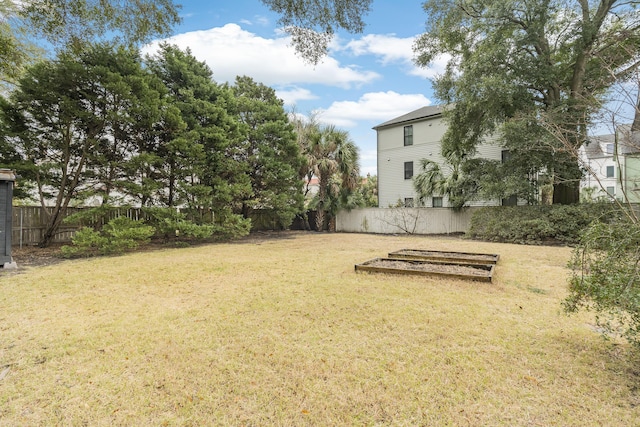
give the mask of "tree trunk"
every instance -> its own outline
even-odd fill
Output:
[[[52,242],[64,218],[64,212],[67,210],[59,207],[56,207],[49,218],[46,228],[38,246],[42,248],[48,247]]]
[[[324,231],[325,213],[324,209],[322,207],[320,203],[316,211],[316,227],[318,232]]]
[[[554,184],[553,189],[553,204],[574,204],[579,203],[580,199],[580,191],[579,189],[580,185],[579,181],[577,182],[569,181],[571,182],[558,183]]]

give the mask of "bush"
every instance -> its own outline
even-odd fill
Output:
[[[571,205],[492,207],[483,208],[474,213],[467,236],[478,239],[491,241],[527,244],[541,244],[549,242],[558,242],[570,244],[574,244],[579,241],[581,232],[587,228],[594,220],[606,221],[616,217],[614,205],[607,203],[588,203],[577,205]]]
[[[145,208],[144,211],[148,218],[147,223],[153,226],[156,230],[156,234],[162,237],[166,240],[170,238],[181,236],[199,239],[205,239],[211,237],[216,230],[214,225],[210,224],[203,224],[199,225],[194,222],[187,219],[186,215],[171,208]]]
[[[218,223],[214,225],[214,233],[216,238],[223,240],[238,238],[249,234],[251,227],[251,219],[245,219],[238,215],[227,215]]]
[[[153,227],[146,225],[140,221],[135,221],[125,217],[118,217],[108,222],[100,232],[94,230],[86,227],[81,229],[76,232],[72,240],[73,246],[63,246],[61,249],[63,256],[67,257],[80,256],[91,256],[123,253],[128,250],[133,250],[138,248],[139,244],[148,242],[155,231]]]
[[[640,225],[637,221],[617,220],[610,223],[593,222],[582,236],[579,245],[575,248],[570,266],[573,272],[569,286],[570,293],[563,303],[566,312],[572,313],[582,309],[596,312],[596,322],[605,335],[612,333],[621,333],[635,346],[640,347]]]

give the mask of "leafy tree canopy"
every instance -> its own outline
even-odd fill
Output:
[[[181,20],[178,13],[179,7],[170,0],[126,0],[122,1],[108,0],[37,0],[22,2],[15,0],[0,0],[0,82],[13,82],[26,63],[35,57],[34,41],[39,38],[55,49],[82,49],[87,43],[107,40],[127,45],[135,45],[157,36],[168,35],[171,28]]]
[[[363,31],[365,24],[362,18],[369,12],[372,0],[315,0],[311,1],[289,0],[260,0],[271,9],[281,15],[280,22],[292,37],[294,47],[301,56],[312,63],[317,63],[326,55],[329,43],[337,29],[342,29],[355,33],[359,33]]]
[[[302,182],[299,177],[298,172],[303,163],[293,126],[290,122],[283,106],[283,101],[279,99],[273,89],[246,76],[239,76],[231,89],[236,97],[235,112],[242,125],[244,137],[237,155],[246,168],[246,173],[251,183],[251,192],[242,199],[242,210],[245,217],[249,216],[250,210],[255,208],[272,209],[276,215],[281,227],[285,228],[289,226],[293,219],[303,208]]]
[[[576,202],[581,173],[576,162],[560,151],[547,132],[540,132],[538,122],[543,115],[570,136],[574,146],[580,146],[585,141],[586,129],[601,97],[616,80],[628,77],[640,64],[640,15],[630,2],[619,0],[603,0],[592,2],[577,0],[428,0],[423,4],[427,15],[427,31],[415,44],[418,64],[426,66],[441,55],[448,55],[449,59],[445,73],[435,79],[434,86],[438,98],[454,105],[448,114],[449,128],[443,142],[443,154],[455,152],[458,157],[471,156],[480,141],[503,126],[502,143],[511,150],[531,152],[538,170],[544,169],[554,177],[554,202]]]

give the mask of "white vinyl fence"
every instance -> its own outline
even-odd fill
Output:
[[[399,234],[403,233],[416,234],[440,234],[461,233],[467,231],[474,211],[482,208],[476,207],[469,207],[457,212],[447,208],[372,208],[356,209],[349,211],[340,211],[336,218],[336,231],[345,232],[391,234]]]

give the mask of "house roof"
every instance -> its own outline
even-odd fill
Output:
[[[585,153],[587,158],[591,159],[610,156],[612,155],[606,155],[602,149],[602,144],[613,143],[614,139],[614,135],[603,135],[599,136],[595,136],[588,139],[584,146]]]
[[[0,181],[15,181],[16,177],[13,171],[9,169],[0,169]]]
[[[421,119],[433,117],[441,115],[444,108],[443,104],[438,106],[426,106],[408,113],[385,122],[380,124],[373,127],[375,129],[408,122],[412,122]]]
[[[592,159],[604,157],[611,157],[613,153],[606,153],[603,149],[608,144],[618,144],[618,153],[623,155],[630,154],[634,154],[640,152],[640,145],[637,138],[631,131],[631,125],[619,125],[616,129],[618,136],[617,142],[614,134],[601,135],[590,137],[584,147],[585,153],[588,158]]]

